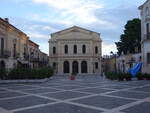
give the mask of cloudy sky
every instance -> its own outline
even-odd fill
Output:
[[[125,23],[129,20],[135,18],[140,18],[139,14],[138,7],[139,6],[145,2],[147,0],[1,0],[0,3],[0,17],[3,18],[9,18],[10,22],[11,23],[18,28],[25,32],[30,38],[32,40],[39,44],[42,51],[48,53],[48,41],[50,38],[50,34],[57,31],[76,25],[82,27],[101,33],[101,37],[103,41],[103,55],[108,54],[112,51],[116,51],[116,47],[114,43],[115,42],[119,40],[119,35],[123,32]]]

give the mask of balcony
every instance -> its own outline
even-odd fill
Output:
[[[7,58],[11,56],[11,52],[6,50],[2,51],[4,52],[0,51],[0,58]]]
[[[16,59],[20,58],[20,53],[15,53],[14,55],[13,53],[13,58]]]
[[[146,34],[145,34],[143,39],[142,42],[148,40],[150,40],[150,33]]]

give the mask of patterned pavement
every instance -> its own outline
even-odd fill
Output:
[[[125,81],[121,82],[115,81],[110,81],[103,78],[99,76],[93,76],[78,76],[76,80],[72,81],[65,77],[56,76],[51,80],[48,81],[48,82],[36,84],[35,83],[19,84],[0,84],[0,113],[150,113],[150,81],[142,80],[144,81]]]

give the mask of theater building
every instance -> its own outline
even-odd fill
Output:
[[[87,74],[85,73],[91,74],[95,73],[96,74],[100,74],[101,72],[101,52],[102,54],[101,47],[101,43],[102,41],[99,33],[88,30],[80,27],[74,26],[73,27],[54,33],[51,34],[51,37],[49,41],[49,64],[55,69],[55,73],[60,74],[58,75],[65,74],[77,73],[80,74]]]

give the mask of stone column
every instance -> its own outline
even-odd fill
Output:
[[[70,69],[70,75],[72,72],[72,61],[70,59],[69,64],[70,68],[69,66]]]
[[[81,73],[81,60],[79,60],[78,63],[78,69],[80,75]]]

